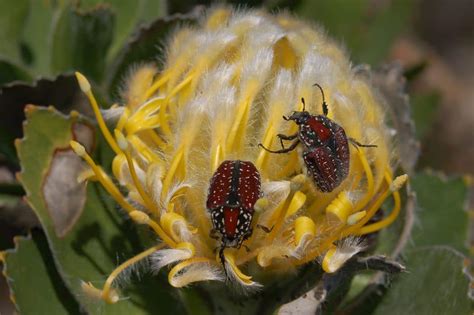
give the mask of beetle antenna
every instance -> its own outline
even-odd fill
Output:
[[[301,101],[303,105],[303,110],[302,110],[304,113],[306,105],[305,104],[305,100],[303,96],[301,99]]]
[[[326,102],[325,101],[325,96],[322,88],[318,83],[314,83],[316,84],[313,84],[313,86],[317,86],[320,90],[322,95],[322,101],[323,99],[322,105],[323,113],[326,117],[328,114],[328,107]]]

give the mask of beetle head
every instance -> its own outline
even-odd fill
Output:
[[[293,120],[297,125],[305,124],[310,117],[311,116],[309,112],[302,110],[304,111],[294,111],[289,117],[285,117],[285,115],[283,118],[288,121],[289,120]]]

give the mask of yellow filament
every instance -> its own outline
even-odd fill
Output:
[[[382,220],[372,224],[363,227],[355,234],[359,235],[362,235],[374,232],[379,230],[393,223],[398,216],[400,212],[401,208],[401,200],[400,195],[398,191],[394,191],[393,194],[394,202],[394,206],[389,216],[388,216]],[[391,178],[387,171],[385,174],[386,178],[388,177],[390,180]]]
[[[217,144],[217,145],[214,151],[214,154],[211,155],[211,167],[212,171],[214,171],[218,168],[222,161],[225,155],[223,146],[221,144]]]
[[[224,252],[225,259],[237,277],[241,280],[246,284],[248,285],[252,284],[252,280],[251,282],[252,277],[244,274],[236,265],[234,255],[228,252]]]
[[[129,259],[120,265],[115,269],[112,272],[108,277],[103,287],[102,292],[102,298],[108,303],[112,303],[117,302],[110,298],[110,292],[113,282],[122,271],[157,251],[165,247],[165,244],[159,244],[161,245],[154,246],[148,249]]]
[[[390,195],[391,191],[390,189],[391,177],[389,176],[384,176],[388,184],[387,187],[383,193],[379,195],[366,212],[367,213],[364,218],[363,218],[355,224],[348,227],[341,231],[341,228],[337,229],[327,237],[325,241],[316,249],[306,255],[306,257],[298,262],[298,264],[303,264],[310,261],[314,260],[319,254],[327,250],[331,246],[332,246],[334,241],[341,239],[349,235],[355,234],[375,213],[380,207],[386,198]]]
[[[188,225],[186,219],[182,216],[176,213],[172,212],[167,212],[162,215],[160,219],[160,223],[163,227],[171,236],[174,240],[178,241],[180,240],[179,236],[175,231],[174,227],[175,223],[183,222],[187,227]]]
[[[134,146],[136,151],[143,155],[145,159],[146,159],[151,163],[156,163],[163,164],[163,162],[159,156],[144,143],[143,142],[140,138],[135,135],[127,135],[127,140]]]
[[[154,130],[149,129],[144,132],[148,135],[155,145],[162,149],[166,147],[167,145],[167,143],[163,140],[161,138]]]
[[[365,155],[364,150],[361,149],[363,148],[358,148],[357,153],[357,154],[366,174],[367,184],[367,190],[365,195],[363,199],[360,200],[354,208],[354,212],[358,212],[359,211],[369,202],[370,198],[372,198],[374,190],[374,180],[372,171],[368,162]]]
[[[184,157],[184,150],[183,148],[179,148],[175,156],[174,157],[169,169],[163,182],[162,197],[164,200],[168,192],[172,182],[175,178],[175,174],[177,173],[179,167],[182,163],[182,161]],[[184,166],[182,171],[184,172]]]
[[[322,266],[323,270],[327,273],[331,273],[335,271],[334,268],[331,268],[331,261],[335,254],[337,249],[336,246],[333,245],[327,252],[324,257],[323,259]]]
[[[290,202],[289,198],[287,198],[281,202],[277,207],[271,217],[269,221],[270,225],[275,225],[270,233],[266,239],[265,237],[265,242],[266,244],[270,244],[275,238],[278,231],[281,227],[283,224],[284,219],[283,221],[282,215],[283,209],[286,209]]]
[[[95,115],[96,119],[101,130],[106,140],[115,153],[118,154],[120,153],[120,149],[114,139],[107,127],[100,111],[100,109],[96,100],[89,85],[89,89],[84,89],[84,80],[88,81],[83,75],[76,71],[76,77],[80,84],[81,88],[88,98]]]
[[[191,82],[194,77],[194,73],[195,72],[191,71],[184,80],[174,87],[171,91],[167,96],[160,109],[159,115],[160,121],[160,126],[162,131],[165,135],[166,137],[170,137],[172,133],[168,123],[168,120],[166,116],[167,106],[169,103],[170,99],[174,96],[180,91],[188,84]]]
[[[295,238],[295,247],[299,247],[306,237],[307,236],[314,236],[316,233],[316,226],[314,222],[311,218],[305,216],[301,216],[296,219],[294,223]]]
[[[285,219],[286,219],[301,209],[305,203],[306,199],[306,195],[300,191],[296,191],[294,194],[289,206],[287,210],[285,215]]]
[[[239,151],[240,148],[237,145],[237,139],[243,139],[245,136],[246,125],[248,118],[250,110],[250,106],[257,92],[259,86],[258,82],[251,82],[246,90],[243,94],[244,96],[240,102],[237,107],[238,108],[234,122],[231,128],[227,138],[227,151]]]
[[[214,262],[208,258],[204,257],[194,257],[192,258],[184,261],[178,264],[172,268],[168,275],[168,281],[171,285],[173,279],[177,273],[181,271],[183,269],[193,264],[198,263],[208,263],[212,264]]]
[[[145,99],[147,99],[151,97],[159,88],[169,80],[170,76],[170,72],[165,72],[167,73],[163,73],[159,79],[152,84],[145,94]]]
[[[157,214],[159,213],[158,209],[155,204],[150,197],[145,191],[143,186],[137,175],[134,163],[130,153],[130,151],[127,147],[124,151],[125,156],[127,161],[129,170],[132,177],[133,182],[141,197],[147,206],[153,213]]]
[[[79,146],[83,148],[78,142],[74,141],[70,141],[71,147],[73,147],[77,154],[81,156],[87,163],[91,168],[99,181],[106,190],[117,202],[120,206],[128,212],[130,212],[134,210],[132,206],[127,202],[118,189],[113,183],[110,179],[101,168],[97,166],[90,156],[85,152],[77,152],[75,147]]]
[[[269,126],[266,131],[264,136],[263,143],[262,141],[263,146],[267,148],[271,148],[273,142],[274,136],[275,131],[274,130],[273,125],[270,120],[269,125]],[[257,169],[263,169],[266,161],[267,160],[268,152],[262,148],[261,147],[259,154],[255,163]]]
[[[129,118],[130,111],[128,108],[124,108],[124,110],[117,124],[116,129],[120,131],[122,131]]]

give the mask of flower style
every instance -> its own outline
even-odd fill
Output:
[[[97,165],[79,143],[72,141],[70,146],[91,166],[79,179],[99,181],[136,224],[148,225],[159,238],[158,244],[123,263],[108,277],[101,291],[88,283],[83,284],[84,289],[110,303],[118,301],[118,292],[111,286],[120,272],[147,257],[156,272],[166,265],[172,267],[168,274],[169,283],[178,288],[194,282],[211,280],[224,281],[228,278],[246,289],[262,285],[254,279],[271,272],[286,273],[317,259],[326,273],[335,272],[351,257],[364,248],[356,237],[380,230],[393,222],[399,214],[401,203],[398,191],[407,179],[406,174],[393,179],[390,163],[394,154],[380,99],[370,85],[355,73],[344,51],[321,31],[287,14],[271,15],[262,11],[236,11],[226,8],[216,8],[208,12],[196,28],[185,27],[178,30],[169,41],[164,69],[160,71],[151,65],[143,65],[130,75],[123,93],[123,105],[100,111],[87,79],[77,72],[77,78],[83,92],[88,96],[103,135],[115,153],[112,166],[113,175],[123,189],[117,187],[114,180]],[[306,110],[313,115],[322,114],[322,95],[313,83],[323,87],[329,111],[328,117],[344,128],[347,136],[377,147],[364,148],[350,145],[350,168],[348,177],[331,192],[319,192],[305,169],[300,149],[283,154],[273,154],[260,147],[279,149],[278,134],[295,134],[298,125],[281,117],[302,109],[301,98],[306,99]],[[252,162],[260,173],[263,195],[255,204],[252,234],[240,248],[225,248],[223,265],[215,250],[222,244],[210,236],[212,225],[206,202],[211,177],[224,160],[239,160]],[[393,196],[393,209],[386,217],[375,223],[368,222],[389,196]],[[271,228],[270,232],[254,228],[258,225]],[[105,120],[114,129],[109,131]]]

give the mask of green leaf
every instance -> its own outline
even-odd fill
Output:
[[[32,104],[46,106],[53,104],[64,111],[69,111],[75,107],[74,105],[83,104],[85,98],[78,87],[75,77],[71,75],[61,75],[52,80],[46,79],[40,79],[33,84],[29,84],[18,82],[0,88],[0,155],[3,155],[12,164],[17,164],[16,154],[13,145],[14,139],[21,137],[23,133],[21,129],[24,118],[24,109],[27,104]]]
[[[112,40],[115,20],[112,12],[108,6],[102,5],[87,11],[81,11],[68,6],[63,9],[55,26],[52,39],[51,66],[54,73],[58,73],[76,70],[80,71],[90,78],[100,82],[103,75],[105,66],[105,57]]]
[[[417,94],[413,95],[412,100],[413,117],[416,123],[416,131],[418,139],[422,139],[429,132],[432,127],[436,117],[436,114],[440,104],[440,94],[435,92],[427,94]]]
[[[35,231],[32,238],[27,237],[16,238],[16,249],[4,252],[4,271],[11,291],[14,296],[17,309],[20,313],[25,315],[32,314],[80,314],[79,305],[66,287],[54,266],[54,262],[48,247],[47,241],[44,235],[40,231]]]
[[[0,0],[0,55],[16,62],[20,62],[20,46],[19,39],[21,38],[21,34],[23,30],[24,23],[28,13],[29,0],[18,0],[13,3],[9,0]]]
[[[129,1],[115,0],[110,2],[117,17],[117,27],[114,39],[113,45],[112,45],[107,58],[109,64],[116,58],[119,52],[123,47],[127,40],[140,25],[161,17],[166,16],[166,5],[164,0],[147,0]]]
[[[106,80],[107,84],[107,89],[110,95],[116,95],[122,81],[130,69],[131,65],[140,63],[153,62],[159,60],[160,54],[159,45],[163,43],[169,33],[183,23],[191,23],[196,21],[199,15],[199,11],[194,11],[186,15],[178,14],[168,17],[158,19],[151,23],[141,27],[128,41],[127,44],[109,68]]]
[[[407,314],[427,315],[436,314],[448,314],[465,315],[472,314],[473,309],[470,301],[467,296],[469,288],[469,279],[463,271],[464,256],[447,247],[432,247],[417,248],[408,252],[406,257],[408,273],[399,276],[389,289],[381,303],[375,311],[374,315]]]
[[[86,187],[76,182],[77,176],[82,169],[83,161],[74,155],[69,147],[69,141],[73,138],[83,143],[90,151],[95,142],[100,148],[103,140],[91,136],[95,131],[88,122],[77,116],[67,117],[54,110],[36,107],[28,107],[23,140],[17,146],[22,168],[20,178],[27,194],[27,199],[40,220],[48,240],[59,271],[66,285],[89,313],[112,314],[144,314],[158,311],[168,313],[175,311],[179,305],[171,295],[173,291],[169,285],[160,279],[146,275],[138,284],[123,292],[124,296],[130,296],[129,300],[106,306],[104,302],[94,302],[81,290],[81,280],[92,281],[96,287],[101,288],[107,276],[117,265],[117,260],[123,261],[143,249],[133,225],[115,210],[115,205],[97,184],[89,183]]]
[[[13,63],[6,60],[1,60],[0,58],[0,85],[3,85],[9,82],[14,81],[31,81],[32,79],[29,73],[19,65]]]
[[[375,5],[372,1],[366,0],[355,0],[351,1],[339,0],[330,0],[314,1],[306,0],[297,8],[297,12],[302,16],[311,19],[327,28],[330,34],[343,42],[349,49],[356,63],[362,63],[377,64],[381,62],[386,55],[397,35],[406,28],[414,6],[413,2],[409,0],[394,1]]]
[[[28,64],[33,70],[36,75],[51,75],[50,63],[51,53],[51,34],[61,7],[60,5],[56,4],[56,1],[45,1],[29,0],[29,13],[26,21],[25,22],[22,40],[26,48],[31,55],[31,59]]]
[[[468,190],[465,183],[462,178],[444,178],[440,176],[426,172],[417,175],[411,179],[411,183],[416,192],[418,201],[417,222],[414,227],[410,243],[415,247],[435,245],[443,245],[450,246],[458,251],[467,255],[468,253],[467,245],[468,227],[469,221],[467,212],[465,209],[467,198]]]

